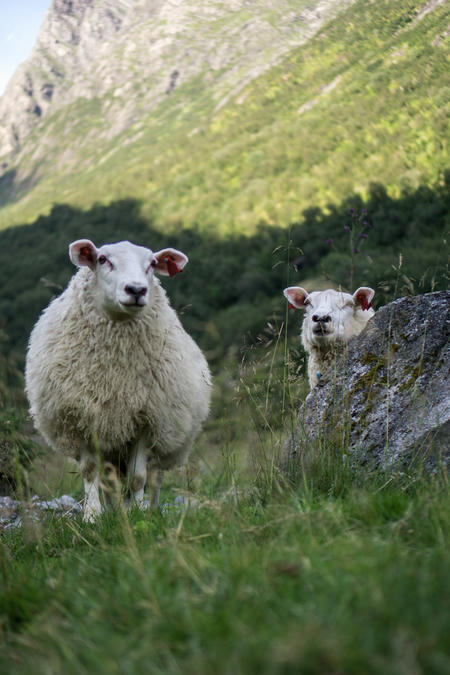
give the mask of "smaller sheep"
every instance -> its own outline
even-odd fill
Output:
[[[101,511],[99,492],[99,473],[101,465],[106,463],[126,471],[129,489],[136,503],[142,505],[148,468],[154,490],[152,504],[157,506],[163,470],[179,465],[184,461],[209,411],[211,388],[210,371],[201,350],[183,328],[155,274],[174,277],[189,261],[184,253],[168,247],[157,252],[125,241],[96,247],[89,239],[73,241],[69,249],[71,261],[79,268],[66,290],[47,307],[33,329],[29,344],[26,366],[26,389],[35,425],[52,448],[76,460],[79,464],[85,487],[84,520],[93,520]]]
[[[302,343],[308,355],[308,377],[311,390],[317,385],[321,377],[327,373],[333,360],[349,340],[360,333],[374,313],[371,302],[374,295],[374,290],[367,287],[360,287],[351,295],[347,293],[330,289],[308,293],[304,288],[294,286],[284,289],[283,293],[288,300],[292,308],[303,309],[306,313],[303,321],[301,335]]]

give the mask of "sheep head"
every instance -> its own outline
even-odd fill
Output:
[[[95,299],[98,307],[114,320],[128,319],[136,316],[147,306],[151,293],[155,273],[166,276],[173,276],[181,271],[189,260],[185,254],[173,248],[166,248],[156,252],[144,247],[135,245],[127,241],[104,245],[98,248],[89,239],[81,239],[72,243],[69,248],[70,259],[77,267],[88,267],[93,273]]]
[[[371,304],[374,293],[373,289],[366,287],[360,287],[352,295],[341,291],[332,290],[318,291],[309,293],[301,287],[288,287],[283,292],[291,307],[305,310],[305,316],[302,329],[302,338],[305,346],[323,347],[334,342],[344,342],[360,332],[369,318],[374,314]]]

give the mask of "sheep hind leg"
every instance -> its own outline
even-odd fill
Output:
[[[147,457],[144,449],[139,442],[132,453],[128,462],[127,469],[127,479],[131,495],[131,500],[141,508],[145,508],[144,504],[144,490],[147,477]]]
[[[84,490],[85,494],[84,503],[84,511],[83,518],[84,522],[93,522],[97,516],[101,515],[102,509],[99,493],[99,472],[97,463],[91,455],[86,454],[81,457],[80,468],[84,483]]]
[[[151,508],[155,509],[159,506],[160,492],[161,487],[163,479],[163,472],[161,468],[155,467],[149,467],[148,474],[149,479],[149,483],[151,487]]]

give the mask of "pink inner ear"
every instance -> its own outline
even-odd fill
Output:
[[[86,246],[80,248],[79,253],[80,257],[82,257],[91,260],[92,258],[92,251],[90,247]]]
[[[178,273],[182,271],[182,269],[179,269],[176,263],[172,257],[168,256],[165,260],[165,261],[167,265],[167,269],[170,277],[174,276]]]
[[[371,308],[372,307],[372,303],[367,301],[367,297],[363,294],[358,294],[357,299],[361,306],[362,310],[367,310]]]

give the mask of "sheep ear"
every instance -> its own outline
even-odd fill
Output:
[[[74,241],[69,247],[69,255],[73,264],[79,267],[87,266],[94,270],[97,258],[97,249],[93,243],[93,242],[87,239],[83,239]]]
[[[372,288],[366,287],[359,287],[353,295],[353,299],[356,307],[359,307],[363,310],[369,310],[372,306],[372,300],[374,296],[375,292]]]
[[[303,288],[294,286],[284,289],[283,293],[288,300],[291,308],[301,309],[305,309],[308,304],[306,300],[309,293]]]
[[[172,277],[181,272],[188,261],[188,257],[182,252],[172,248],[166,248],[154,253],[153,268],[159,274]]]

